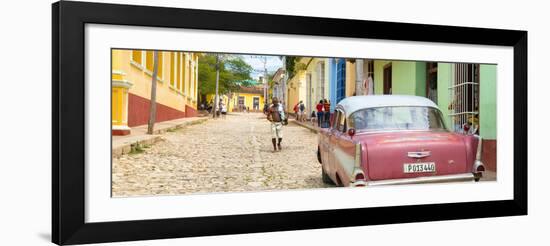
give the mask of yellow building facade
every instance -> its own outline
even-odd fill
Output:
[[[293,112],[294,106],[301,101],[306,102],[306,73],[304,69],[296,71],[294,76],[287,81],[287,90],[288,99],[287,108],[287,112]]]
[[[348,97],[353,96],[356,91],[356,65],[348,60],[347,62],[346,60],[346,76],[345,81],[346,85],[345,86],[346,90],[345,94],[347,98]]]
[[[147,124],[149,112],[154,64],[154,50],[132,50],[112,49],[112,125],[113,135],[122,135],[129,134],[132,127]],[[197,115],[198,65],[198,59],[200,54],[187,52],[158,51],[158,63],[156,101],[157,107],[156,122],[171,120],[187,117],[193,117]]]
[[[250,87],[241,87],[239,91],[230,93],[226,95],[220,95],[220,98],[227,107],[228,112],[240,112],[246,109],[250,110],[252,112],[262,112],[265,104],[263,93],[263,87],[259,86],[254,86]],[[206,97],[209,103],[214,101],[215,94],[208,94]]]
[[[328,65],[329,63],[328,58],[318,58],[304,57],[297,61],[295,71],[296,71],[294,76],[287,81],[288,89],[287,93],[288,97],[287,111],[292,113],[294,107],[299,101],[303,102],[306,108],[307,115],[310,115],[313,110],[314,112],[316,104],[321,100],[329,98],[329,72]]]

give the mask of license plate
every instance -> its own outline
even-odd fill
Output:
[[[403,167],[403,172],[406,173],[432,173],[436,171],[435,162],[425,162],[421,163],[405,163]]]

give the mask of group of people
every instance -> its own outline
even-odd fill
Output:
[[[294,111],[296,116],[296,120],[302,122],[306,121],[305,112],[305,106],[303,102],[304,101],[299,101],[294,107],[293,111]]]
[[[322,128],[326,128],[329,127],[330,123],[330,103],[327,99],[323,99],[319,101],[319,102],[316,106],[317,121],[318,127]]]
[[[225,117],[227,113],[227,106],[223,101],[223,99],[219,99],[219,101],[218,105],[216,109],[216,115],[219,116],[221,115],[222,118],[226,118]],[[207,104],[209,105],[204,105],[206,104],[202,103],[201,104],[199,107],[200,110],[206,110],[209,112],[207,113],[212,113],[213,107],[213,101],[209,101],[211,102]]]
[[[330,108],[330,101],[326,99],[322,99],[316,106],[316,111],[312,111],[310,118],[317,118],[317,123],[318,127],[324,128],[329,127],[330,123],[330,115],[331,117]],[[294,106],[294,111],[296,115],[296,120],[302,122],[306,122],[306,111],[305,113],[306,108],[302,100]]]

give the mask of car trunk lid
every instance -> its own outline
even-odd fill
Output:
[[[399,131],[388,133],[373,133],[363,138],[367,148],[367,174],[370,180],[376,180],[406,178],[410,178],[426,176],[455,174],[468,172],[465,145],[461,135],[448,132],[418,131]],[[435,170],[430,169],[434,167],[431,163],[435,163]]]

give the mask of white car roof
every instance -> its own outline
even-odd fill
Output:
[[[438,108],[434,102],[427,98],[419,96],[399,95],[369,95],[365,96],[357,96],[347,97],[343,99],[337,104],[337,108],[340,107],[344,110],[347,118],[353,113],[359,110],[369,108],[383,107],[406,106],[429,107]]]

